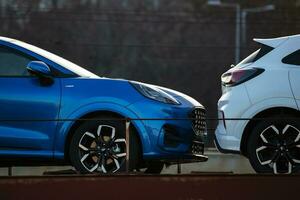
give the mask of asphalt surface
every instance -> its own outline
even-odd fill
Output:
[[[185,164],[181,164],[181,174],[200,173],[214,173],[247,174],[251,174],[255,173],[251,167],[248,160],[242,156],[238,155],[226,154],[222,154],[214,150],[209,150],[205,152],[209,158],[207,162],[195,163]],[[46,171],[55,171],[73,169],[69,166],[44,166],[40,167],[12,167],[12,176],[41,176]],[[177,174],[177,165],[173,165],[163,169],[162,174]],[[8,168],[0,168],[0,176],[8,176]]]

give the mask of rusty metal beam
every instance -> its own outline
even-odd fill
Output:
[[[0,199],[41,199],[45,200],[50,199],[144,199],[239,199],[273,199],[288,199],[294,197],[299,198],[298,190],[300,183],[300,176],[287,176],[281,175],[277,176],[255,175],[171,175],[157,176],[125,175],[103,176],[85,176],[27,177],[0,177]]]
[[[129,173],[130,169],[130,121],[128,120],[126,120],[125,125],[125,130],[126,128],[125,132],[126,148],[126,172]]]

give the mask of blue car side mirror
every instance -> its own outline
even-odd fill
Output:
[[[53,80],[51,71],[47,64],[41,61],[32,61],[28,63],[27,68],[28,72],[36,76],[40,79],[42,84],[44,85],[48,85],[53,83]]]
[[[47,64],[43,63],[45,62],[37,61],[33,61],[29,62],[27,66],[27,70],[30,71],[28,72],[37,76],[44,76],[48,77],[51,76],[51,71]]]

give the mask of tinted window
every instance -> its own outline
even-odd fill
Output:
[[[26,69],[27,64],[31,61],[36,59],[33,58],[29,56],[11,48],[0,46],[0,76],[29,76],[29,74]]]
[[[275,48],[266,45],[262,45],[261,48],[254,52],[238,64],[240,65],[243,64],[252,63],[263,57],[265,55],[273,50]]]
[[[74,77],[78,76],[87,77],[98,77],[98,76],[79,66],[61,57],[42,49],[32,45],[16,40],[13,43],[19,46],[24,47],[29,50],[57,64],[71,72],[66,72],[66,74],[59,72],[59,75],[63,77]]]
[[[282,62],[286,64],[299,65],[300,65],[300,50],[298,50],[290,54],[282,59]]]

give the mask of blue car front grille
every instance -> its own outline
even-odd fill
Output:
[[[199,137],[199,136],[203,137],[206,132],[206,112],[204,108],[195,108],[192,112],[191,114],[192,122],[193,129],[195,133],[195,136]]]

